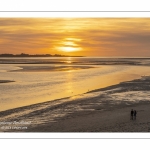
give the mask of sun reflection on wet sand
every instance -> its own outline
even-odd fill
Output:
[[[66,63],[72,63],[72,58],[70,57],[68,57]]]
[[[72,84],[73,80],[73,76],[72,72],[68,71],[67,75],[66,73],[68,81],[66,84],[66,88],[65,86],[66,91],[70,96],[74,94],[73,93],[74,89]]]

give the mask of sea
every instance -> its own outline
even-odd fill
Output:
[[[14,58],[10,57],[4,57],[0,59],[0,82],[5,80],[14,82],[0,83],[0,111],[3,111],[11,109],[45,102],[52,101],[56,101],[63,98],[76,96],[97,89],[102,88],[122,82],[131,80],[141,78],[142,75],[150,75],[150,58],[119,58],[85,57],[22,57],[24,58],[18,57]]]

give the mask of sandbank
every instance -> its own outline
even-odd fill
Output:
[[[5,83],[14,82],[16,81],[8,80],[0,80],[0,83]]]

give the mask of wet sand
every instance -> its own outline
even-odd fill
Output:
[[[102,112],[100,111],[96,111],[91,113],[74,115],[73,117],[64,118],[61,120],[52,124],[39,126],[28,130],[28,131],[33,132],[150,132],[150,116],[149,118],[150,110],[150,104],[142,104],[138,105],[133,105],[129,107],[119,108]],[[130,120],[130,112],[131,108],[136,109],[138,113],[137,114],[136,120]]]
[[[83,69],[96,68],[92,66],[79,66],[65,65],[67,66],[63,65],[65,66],[19,66],[20,69],[8,71],[11,72],[40,72],[55,71],[67,71],[76,70]]]
[[[14,82],[16,81],[6,80],[0,80],[0,83],[5,83]]]
[[[149,118],[150,111],[150,96],[149,92],[150,88],[150,80],[134,79],[136,80],[121,83],[119,84],[110,86],[105,88],[99,89],[83,94],[53,101],[46,102],[14,109],[4,111],[0,112],[0,122],[1,132],[150,132],[150,116]],[[7,129],[1,128],[7,126],[3,124],[5,121],[10,122],[16,121],[21,122],[21,121],[28,122],[32,123],[25,126],[28,128],[24,129],[17,129],[25,124],[15,124],[18,128],[12,129]],[[130,120],[130,113],[131,109],[137,110],[137,116],[136,120]]]

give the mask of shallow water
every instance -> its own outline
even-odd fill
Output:
[[[149,66],[143,66],[121,65],[96,65],[95,63],[102,61],[97,58],[89,58],[91,59],[83,58],[63,58],[59,59],[53,58],[52,60],[44,59],[47,62],[51,62],[55,60],[55,64],[0,64],[0,80],[11,80],[16,82],[4,83],[0,83],[0,95],[1,93],[0,102],[0,111],[1,111],[28,105],[57,99],[65,97],[68,97],[88,92],[89,91],[100,88],[119,83],[120,82],[134,79],[135,78],[140,78],[141,75],[146,75],[150,74],[149,70]],[[72,69],[65,71],[50,71],[52,70],[46,71],[38,71],[38,66],[39,68],[46,67],[52,67],[56,66],[61,68],[69,65]],[[22,61],[29,62],[33,62],[38,61],[43,62],[43,59],[37,58],[39,59],[33,58],[35,59],[22,59]],[[80,69],[76,70],[73,69],[76,64],[71,64],[67,61],[78,62],[78,63],[82,62],[82,66],[78,64]],[[19,71],[15,72],[14,70],[21,70],[24,66],[29,67],[28,71],[24,72]],[[13,59],[11,58],[8,62],[13,60],[13,62],[18,62],[19,58],[17,59]],[[83,63],[85,68],[89,66],[94,68],[83,69]],[[32,68],[36,67],[36,71],[32,72]],[[146,61],[145,59],[140,63],[145,63]],[[66,64],[61,64],[62,60]],[[115,59],[115,61],[122,62],[119,60]],[[87,65],[87,62],[91,64],[92,65]],[[2,62],[6,59],[1,59]],[[104,60],[108,62],[108,59]]]
[[[67,98],[61,99],[55,101],[51,101],[34,105],[32,105],[7,111],[3,112],[0,112],[0,131],[18,132],[21,131],[32,131],[33,128],[48,124],[49,126],[55,122],[59,121],[59,120],[75,117],[82,115],[86,115],[98,111],[98,112],[115,110],[117,108],[123,108],[131,105],[132,107],[136,104],[140,104],[141,105],[144,101],[144,105],[150,103],[149,85],[150,81],[146,81],[144,82],[140,80],[139,79],[137,84],[136,81],[134,86],[132,81],[131,83],[124,86],[122,84],[111,86],[113,87],[106,88],[100,91],[86,93]],[[20,127],[23,129],[13,129],[14,127],[18,128]],[[18,124],[14,124],[14,122],[18,122]],[[137,88],[138,86],[138,92],[137,90],[136,86]],[[26,129],[23,128],[28,128]]]

